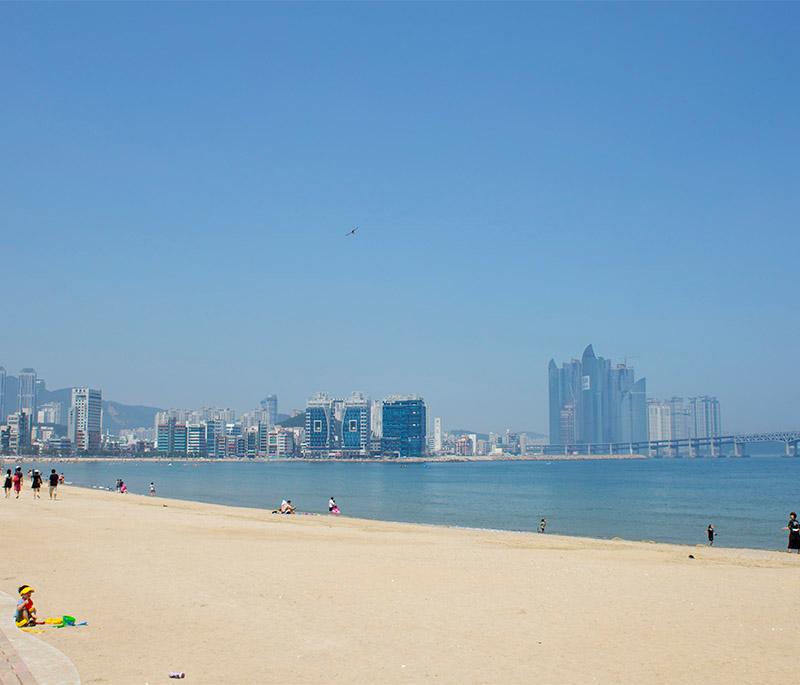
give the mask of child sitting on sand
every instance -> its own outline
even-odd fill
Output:
[[[17,627],[23,627],[36,625],[36,610],[31,596],[35,589],[27,585],[19,586],[19,592],[21,599],[18,601],[16,609],[15,620]]]

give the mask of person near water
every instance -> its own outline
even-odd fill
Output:
[[[17,627],[23,627],[36,625],[36,609],[32,600],[33,588],[26,584],[19,587],[20,600],[18,602],[16,607],[15,620]]]
[[[4,497],[9,498],[12,487],[12,474],[10,469],[7,469],[5,476],[4,487]]]
[[[338,515],[341,512],[333,496],[331,496],[328,505],[329,513]]]
[[[709,524],[707,528],[707,531],[708,543],[711,547],[714,543],[715,534],[715,530],[713,524]]]
[[[63,472],[59,474],[59,484],[63,484],[65,479],[65,476]]]
[[[42,478],[41,474],[38,469],[33,471],[31,489],[32,487],[33,497],[36,498],[40,498],[40,490],[42,483]]]
[[[151,482],[149,486],[149,495],[151,496],[155,496],[156,494],[156,488],[154,484],[154,482]]]
[[[21,467],[17,467],[12,477],[12,483],[13,489],[15,493],[15,498],[19,498],[22,486],[23,480],[23,476],[22,472]]]
[[[291,500],[283,500],[280,509],[280,514],[296,514],[296,507],[292,504]]]
[[[539,523],[538,528],[538,533],[542,534],[545,533],[546,525],[547,527],[547,522],[545,518],[542,518]]]
[[[57,487],[59,483],[59,477],[55,469],[52,469],[49,478],[49,498],[53,500],[57,499]]]
[[[123,494],[127,493],[127,485],[123,482],[125,481],[120,481],[120,486],[119,491],[122,495]]]
[[[788,543],[788,548],[790,551],[795,550],[800,554],[800,521],[798,521],[796,512],[791,512],[789,520],[784,530],[788,530],[789,534]]]

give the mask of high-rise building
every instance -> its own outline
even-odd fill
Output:
[[[690,434],[689,425],[689,411],[683,397],[673,397],[664,402],[669,406],[670,412],[670,434],[672,440],[681,440],[689,438]]]
[[[327,452],[332,450],[339,449],[338,434],[334,412],[334,401],[327,395],[323,393],[317,393],[308,401],[305,414],[305,435],[303,449],[308,452]]]
[[[341,423],[341,437],[340,444],[342,449],[352,454],[363,456],[368,456],[371,430],[370,410],[371,406],[370,401],[361,393],[356,392],[343,403],[343,413]]]
[[[270,426],[276,426],[278,419],[278,398],[276,394],[268,394],[260,403],[262,409],[267,412],[267,416]]]
[[[17,412],[24,412],[30,417],[35,420],[38,407],[36,395],[37,386],[36,371],[31,368],[24,368],[19,372],[18,379],[18,401]]]
[[[187,445],[186,450],[187,456],[196,457],[204,457],[207,455],[206,442],[206,426],[202,423],[189,423],[186,425],[187,439]]]
[[[4,367],[0,366],[0,424],[4,424],[7,416],[5,410],[6,382],[7,375]]]
[[[381,449],[384,453],[401,457],[417,457],[424,456],[426,443],[426,407],[423,399],[416,396],[394,396],[384,399],[383,406]]]
[[[719,402],[716,397],[708,396],[689,397],[689,424],[690,437],[695,438],[700,438],[719,437],[722,433],[720,410]]]
[[[280,427],[276,427],[269,430],[268,437],[268,447],[267,452],[270,457],[288,457],[294,455],[295,447],[294,434],[291,430]]]
[[[100,450],[102,430],[102,395],[100,390],[82,387],[72,389],[71,402],[68,419],[68,434],[74,449],[79,452],[88,452]]]
[[[441,453],[443,446],[442,423],[441,417],[435,417],[434,422],[434,434],[433,449],[436,454]]]
[[[17,455],[23,454],[27,448],[31,446],[31,428],[28,415],[24,412],[15,412],[8,416],[7,421],[9,446],[8,448],[11,453]]]
[[[609,360],[596,356],[590,344],[585,350],[580,360],[574,359],[558,368],[554,360],[550,360],[548,368],[549,390],[549,417],[550,445],[601,444],[646,441],[648,433],[646,395],[646,382],[643,377],[637,381],[633,369],[624,364],[613,366]]]
[[[667,441],[673,439],[672,430],[672,406],[667,402],[652,399],[647,402],[648,416],[649,440],[654,442],[659,441]]]
[[[37,417],[37,423],[42,424],[61,424],[62,407],[60,402],[49,402],[40,405]]]
[[[159,412],[156,416],[156,438],[157,442],[156,447],[158,452],[166,456],[183,456],[187,454],[188,444],[188,431],[186,422],[178,419],[174,412],[170,411],[168,412]]]
[[[209,456],[215,458],[223,455],[217,454],[217,450],[218,442],[217,437],[225,435],[225,422],[221,419],[210,419],[205,422],[206,438],[206,448]]]

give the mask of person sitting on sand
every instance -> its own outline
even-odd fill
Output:
[[[125,481],[120,481],[120,486],[119,491],[122,495],[123,494],[127,493],[127,485],[123,482]]]
[[[329,500],[328,506],[330,515],[331,514],[337,515],[341,512],[333,496],[331,496]]]
[[[17,627],[23,627],[36,625],[36,610],[31,596],[34,591],[33,587],[26,585],[19,586],[19,594],[21,598],[18,602],[16,609],[15,620]]]
[[[281,514],[296,514],[296,507],[293,506],[291,500],[283,500],[283,501],[279,510]]]

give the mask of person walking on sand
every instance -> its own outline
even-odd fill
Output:
[[[154,484],[154,482],[151,482],[149,486],[149,496],[155,496],[156,494],[156,488]]]
[[[11,492],[12,486],[12,474],[10,469],[7,469],[5,477],[4,486],[4,497],[9,498]]]
[[[55,469],[52,469],[49,478],[49,497],[51,501],[57,499],[57,487],[59,483],[59,477]]]
[[[33,492],[33,496],[36,500],[40,498],[40,491],[42,483],[42,477],[40,472],[37,468],[33,473],[32,479],[32,483],[31,487]]]
[[[542,518],[539,523],[538,528],[538,533],[542,534],[545,533],[547,522],[545,518]]]
[[[21,467],[17,467],[12,477],[12,483],[13,489],[15,493],[15,498],[19,498],[22,486],[23,478]]]
[[[708,542],[709,546],[713,546],[716,533],[713,524],[709,524],[707,528],[707,532]]]
[[[788,530],[789,534],[788,543],[788,551],[796,550],[800,555],[800,521],[798,521],[796,512],[791,512],[789,520],[784,530]]]

